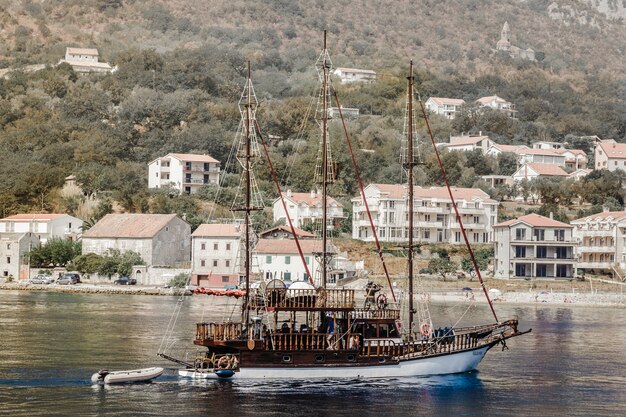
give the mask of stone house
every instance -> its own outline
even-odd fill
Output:
[[[91,253],[103,255],[110,249],[116,249],[121,252],[132,251],[139,253],[148,266],[162,266],[181,267],[185,265],[189,266],[190,259],[191,229],[189,224],[174,214],[108,214],[82,235],[82,254]]]
[[[29,264],[29,253],[32,249],[40,244],[39,236],[31,232],[19,233],[8,233],[4,232],[0,234],[0,279],[6,279],[11,276],[14,280],[25,280],[29,278],[30,271]]]
[[[59,63],[67,63],[72,66],[75,72],[82,73],[111,73],[114,69],[109,63],[103,62],[99,62],[99,53],[97,49],[93,48],[79,48],[69,47],[66,48],[65,59],[60,60]]]
[[[243,225],[235,224],[201,224],[192,234],[192,284],[205,287],[228,287],[238,285],[240,273],[244,263],[238,261],[244,254],[240,251],[245,247],[241,243],[241,239],[246,236],[243,232]]]

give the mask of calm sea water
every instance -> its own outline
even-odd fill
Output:
[[[626,309],[534,306],[497,306],[500,317],[519,315],[522,328],[533,327],[532,333],[509,342],[510,350],[492,349],[475,372],[441,377],[366,381],[352,380],[246,382],[240,381],[191,382],[179,379],[169,362],[158,359],[155,355],[177,301],[174,297],[66,294],[0,291],[0,416],[126,416],[131,415],[162,416],[407,416],[430,415],[461,416],[626,416]],[[217,317],[213,298],[197,296],[188,299],[183,305],[175,335],[179,340],[171,348],[179,357],[194,351],[191,341],[195,320]],[[91,385],[90,376],[99,369],[128,369],[155,365],[172,368],[153,383],[104,387]],[[434,305],[432,311],[438,325],[451,325],[464,313],[464,322],[490,321],[486,306],[476,306],[467,311],[467,303]],[[228,311],[238,314],[236,307],[228,306]]]

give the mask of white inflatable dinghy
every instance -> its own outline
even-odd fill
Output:
[[[160,376],[164,371],[164,369],[160,367],[150,367],[152,368],[147,368],[131,370],[115,371],[102,370],[92,375],[91,380],[94,384],[98,384],[129,383],[150,381]]]

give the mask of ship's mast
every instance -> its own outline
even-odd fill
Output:
[[[321,89],[318,104],[317,119],[321,129],[322,135],[315,175],[316,182],[321,184],[322,202],[322,213],[321,236],[322,240],[321,265],[321,284],[325,289],[327,282],[327,275],[330,256],[328,249],[328,185],[334,181],[334,172],[330,148],[328,133],[328,109],[330,98],[330,70],[332,67],[332,63],[328,54],[326,39],[326,31],[324,31],[324,47],[316,65],[321,83]]]
[[[251,155],[250,136],[251,128],[250,117],[252,103],[250,94],[248,94],[247,101],[245,105],[246,116],[245,125],[246,131],[245,156],[244,169],[246,186],[245,191],[245,254],[244,269],[246,284],[246,290],[244,304],[244,321],[247,329],[249,324],[249,311],[248,307],[249,303],[250,285],[250,263],[251,259],[250,240],[250,211],[252,210],[251,203],[251,188],[250,161]],[[247,88],[249,92],[251,89],[251,74],[250,63],[248,60]]]
[[[409,340],[413,339],[413,330],[414,310],[413,301],[414,296],[413,269],[413,251],[414,229],[413,224],[414,218],[414,186],[413,169],[415,165],[414,156],[413,121],[413,81],[413,62],[411,59],[408,79],[407,98],[408,102],[407,139],[407,159],[406,163],[408,191],[408,275],[409,297],[409,321],[408,325],[409,331]]]
[[[244,235],[243,239],[244,253],[243,260],[244,264],[242,272],[245,279],[246,289],[242,314],[242,320],[249,328],[249,294],[252,258],[252,235],[251,212],[262,209],[263,204],[253,172],[254,159],[260,155],[258,142],[255,128],[257,101],[252,83],[250,62],[248,62],[246,83],[239,104],[240,111],[242,120],[238,131],[239,139],[237,154],[237,158],[242,170],[242,176],[238,193],[233,204],[232,210],[244,212]]]

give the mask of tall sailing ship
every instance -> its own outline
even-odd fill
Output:
[[[263,139],[256,117],[256,100],[249,71],[241,102],[243,140],[238,156],[243,172],[242,180],[245,190],[242,203],[233,208],[244,213],[244,247],[243,272],[246,287],[240,290],[222,291],[199,289],[196,293],[242,297],[241,322],[197,322],[194,345],[206,347],[205,354],[191,362],[174,359],[164,354],[159,354],[186,366],[178,372],[181,376],[196,378],[361,378],[402,377],[460,373],[475,369],[488,351],[496,345],[506,345],[506,340],[525,333],[519,330],[517,318],[499,322],[491,304],[496,323],[434,330],[427,306],[423,301],[415,305],[415,293],[422,291],[420,283],[415,282],[413,259],[415,245],[413,233],[413,201],[414,167],[419,161],[419,148],[415,135],[412,61],[407,81],[407,103],[403,150],[403,165],[407,178],[408,218],[407,270],[408,280],[408,314],[401,314],[400,303],[387,301],[384,294],[375,295],[381,288],[370,284],[365,304],[358,303],[354,289],[332,288],[327,287],[327,275],[331,257],[327,229],[328,187],[334,177],[328,133],[328,109],[331,99],[331,64],[324,33],[324,47],[316,63],[321,86],[319,95],[317,117],[321,132],[321,142],[315,176],[321,186],[322,202],[321,244],[319,253],[321,278],[316,283],[305,262],[309,282],[298,282],[288,287],[283,281],[273,280],[256,286],[251,284],[252,236],[250,216],[252,211],[258,209],[253,200],[254,179],[251,161],[260,154],[258,139]],[[292,234],[304,261],[296,233]],[[391,284],[389,289],[395,302],[396,295]],[[361,185],[363,204],[368,204]],[[408,316],[408,322],[403,325],[403,316]],[[384,258],[377,242],[379,257]],[[457,212],[457,222],[462,222]],[[281,196],[279,183],[275,181]]]

